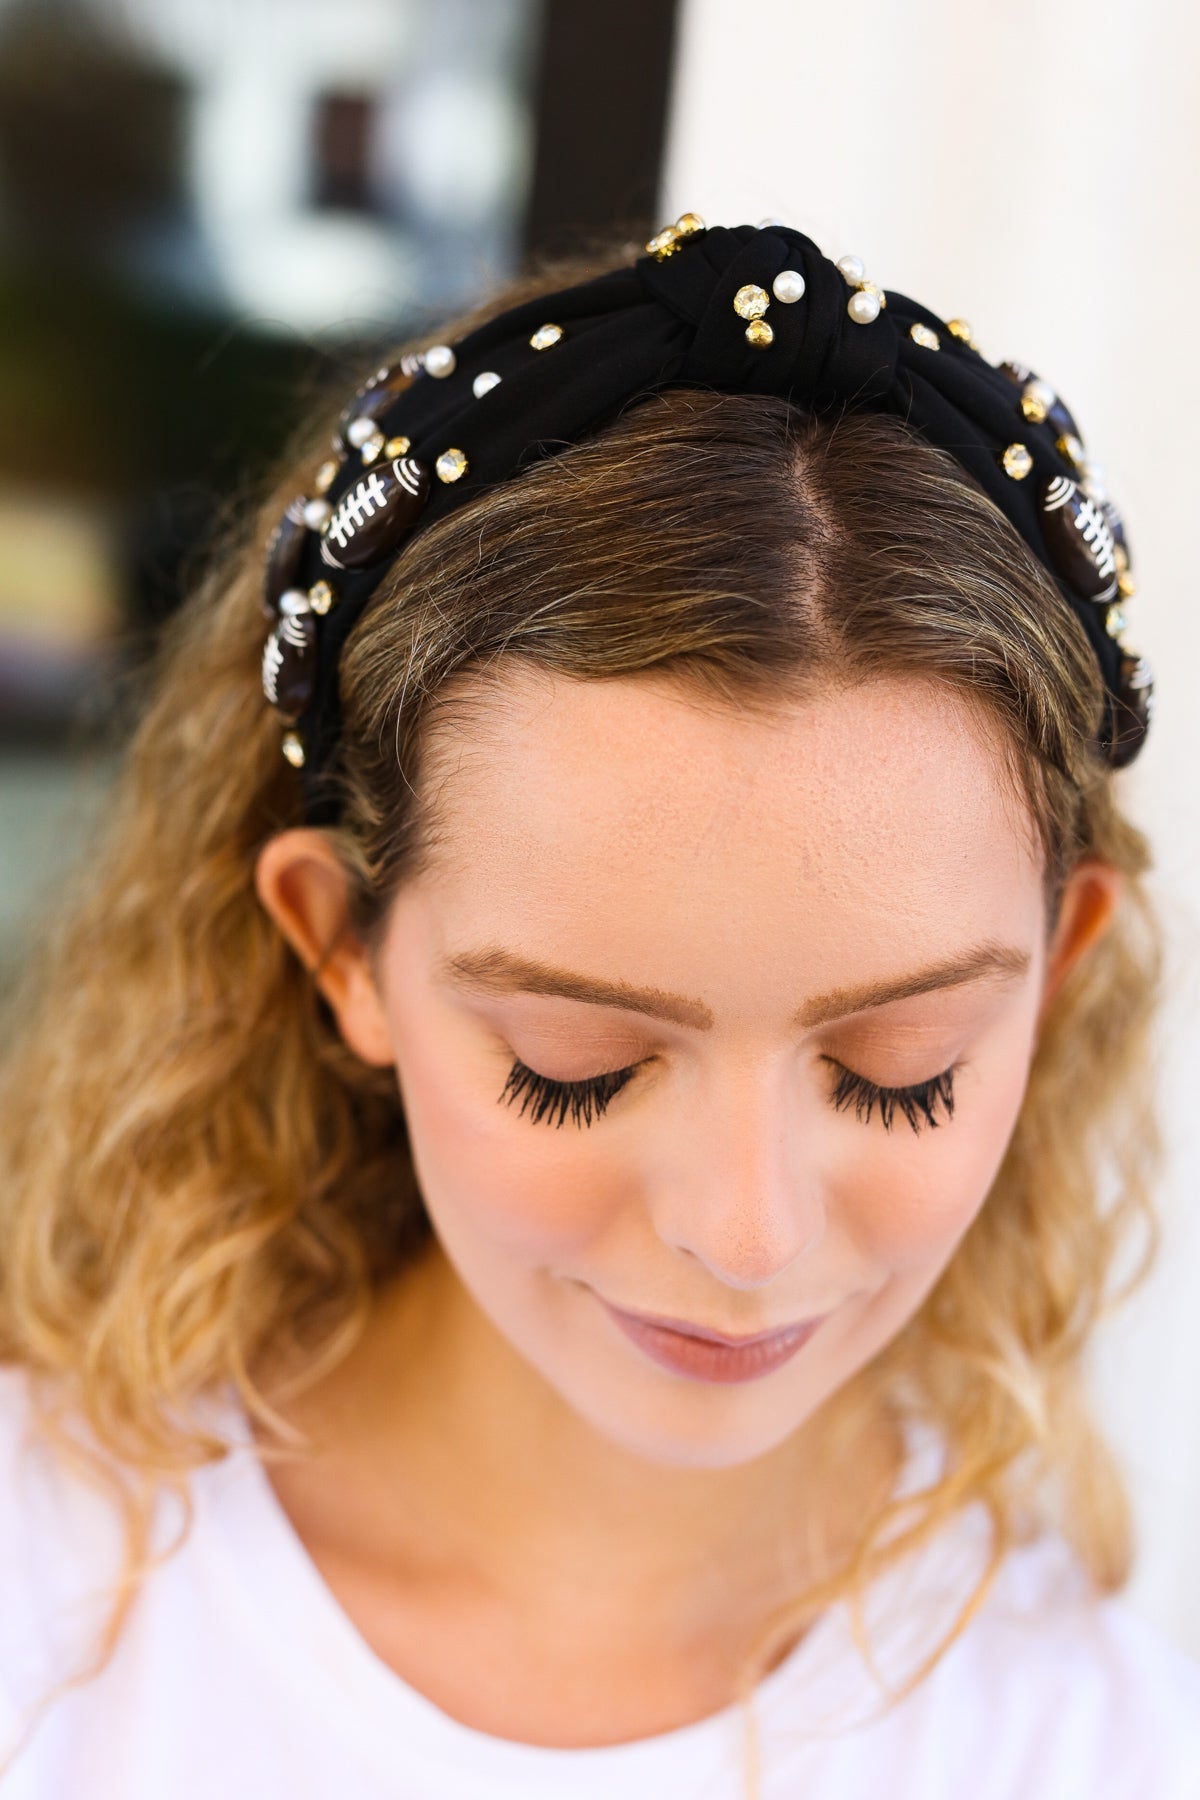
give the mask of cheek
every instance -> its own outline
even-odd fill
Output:
[[[478,1043],[459,1046],[431,1026],[403,1031],[397,1067],[415,1169],[427,1207],[447,1248],[475,1241],[514,1261],[566,1260],[593,1244],[614,1219],[631,1190],[630,1178],[612,1151],[568,1117],[561,1126],[520,1116],[521,1101],[499,1103],[509,1062],[488,1057],[481,1071]]]

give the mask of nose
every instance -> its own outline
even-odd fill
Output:
[[[715,1278],[729,1287],[756,1289],[777,1281],[797,1259],[814,1250],[826,1230],[826,1207],[815,1159],[806,1153],[793,1072],[781,1065],[755,1065],[723,1079],[719,1096],[697,1093],[695,1110],[687,1109],[651,1197],[651,1210],[656,1231],[666,1245],[703,1263]]]

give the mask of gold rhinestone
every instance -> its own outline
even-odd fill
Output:
[[[748,342],[753,346],[763,348],[767,347],[774,342],[774,333],[772,328],[766,320],[759,318],[753,318],[746,328],[745,335]]]
[[[674,227],[669,226],[651,238],[646,245],[646,251],[656,256],[659,260],[663,260],[674,252],[678,248],[679,240],[679,235]]]
[[[1020,408],[1025,419],[1029,422],[1037,424],[1042,424],[1046,420],[1048,410],[1042,397],[1038,392],[1027,389],[1022,395],[1020,401]]]
[[[1126,616],[1120,606],[1114,604],[1107,607],[1105,617],[1105,627],[1108,635],[1117,639],[1125,629],[1127,624]]]
[[[305,761],[305,752],[302,740],[297,733],[288,731],[283,737],[281,746],[283,755],[292,766],[298,768],[303,766]]]
[[[940,340],[936,331],[921,322],[916,322],[910,328],[909,334],[911,339],[920,346],[935,351],[940,349]]]
[[[705,230],[706,226],[702,217],[694,212],[686,212],[676,220],[672,229],[680,237],[689,237]]]
[[[1032,455],[1023,443],[1012,443],[1004,451],[1001,459],[1004,470],[1012,479],[1019,480],[1026,478],[1033,468]]]
[[[733,299],[734,310],[741,317],[748,320],[760,318],[768,309],[769,298],[765,290],[755,284],[747,284],[739,288]]]
[[[363,464],[369,465],[375,461],[384,447],[384,439],[382,433],[375,433],[363,442],[359,449]]]
[[[1081,468],[1085,458],[1084,448],[1080,440],[1076,435],[1068,433],[1057,437],[1057,447],[1059,452],[1077,468]]]
[[[464,453],[459,448],[451,448],[442,453],[436,461],[436,472],[440,480],[446,483],[455,483],[467,472],[468,462]]]
[[[872,295],[877,299],[881,308],[886,308],[887,301],[885,292],[879,285],[869,280],[864,280],[856,284],[858,291]]]
[[[530,339],[531,347],[540,351],[551,347],[560,341],[563,336],[563,329],[558,324],[548,323],[537,329]]]
[[[316,493],[321,494],[327,492],[337,475],[339,466],[336,460],[330,459],[321,464],[314,477],[313,486]]]
[[[955,338],[973,348],[977,348],[971,325],[966,319],[956,318],[947,321],[947,328]]]
[[[1131,600],[1137,593],[1137,583],[1129,572],[1119,572],[1118,577],[1118,590],[1121,600]]]
[[[1118,573],[1126,573],[1129,569],[1129,560],[1127,551],[1125,546],[1119,542],[1114,542],[1114,555]]]
[[[313,584],[308,591],[309,603],[313,612],[322,615],[327,614],[335,598],[334,591],[329,583],[322,579]]]
[[[405,455],[411,447],[411,440],[406,436],[395,436],[387,440],[383,447],[383,453],[387,458],[392,459]]]

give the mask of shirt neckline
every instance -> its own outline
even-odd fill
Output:
[[[473,1777],[481,1794],[558,1794],[568,1790],[580,1800],[610,1800],[615,1790],[630,1800],[667,1791],[690,1771],[700,1778],[721,1767],[739,1767],[746,1710],[736,1702],[683,1726],[614,1744],[580,1747],[542,1746],[486,1733],[448,1714],[377,1655],[340,1605],[290,1520],[258,1459],[250,1425],[235,1391],[229,1391],[218,1427],[232,1447],[223,1462],[207,1467],[197,1485],[197,1514],[213,1575],[246,1631],[309,1708],[326,1712],[339,1735],[391,1782],[400,1771],[422,1771],[465,1797]],[[789,1654],[755,1687],[752,1703],[756,1717],[768,1718],[788,1690],[841,1691],[854,1679],[846,1658],[855,1654],[844,1601],[821,1612]],[[903,1412],[905,1457],[895,1490],[898,1496],[928,1482],[942,1442],[929,1424]]]

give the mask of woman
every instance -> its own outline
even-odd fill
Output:
[[[688,214],[636,256],[541,275],[379,371],[299,449],[243,544],[171,624],[112,807],[19,1008],[4,1074],[2,1304],[6,1606],[1,1628],[14,1795],[631,1795],[1184,1796],[1200,1764],[1200,1670],[1120,1599],[1134,1551],[1127,1497],[1085,1400],[1083,1357],[1130,1229],[1153,1225],[1149,1043],[1160,960],[1144,843],[1113,787],[1148,729],[1149,670],[1123,640],[1129,545],[1063,402],[1028,369],[988,362],[970,335],[781,225],[714,230]]]

